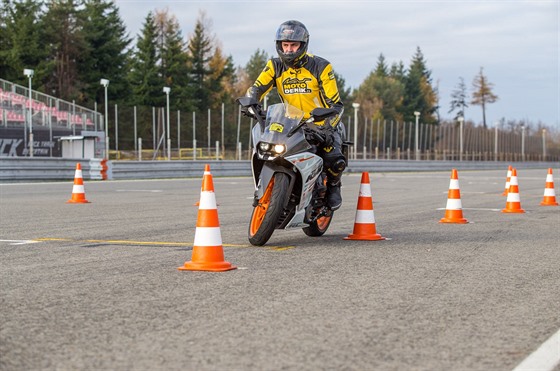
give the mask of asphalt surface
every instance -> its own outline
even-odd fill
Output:
[[[239,269],[225,272],[197,272],[176,270],[191,259],[203,168],[199,179],[136,181],[85,181],[86,204],[66,204],[72,193],[72,183],[0,184],[0,370],[512,370],[560,328],[560,207],[541,206],[547,169],[518,171],[522,214],[501,213],[507,202],[503,195],[506,171],[460,171],[459,176],[463,213],[469,224],[443,224],[451,171],[427,173],[369,173],[377,232],[389,239],[382,241],[348,241],[343,239],[353,231],[361,175],[344,175],[342,191],[344,202],[326,235],[310,239],[300,230],[276,230],[266,247],[249,246],[246,233],[251,210],[252,182],[249,178],[224,178],[212,173],[225,258]],[[557,194],[560,172],[555,168]]]

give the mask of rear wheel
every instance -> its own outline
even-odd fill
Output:
[[[322,216],[318,218],[315,221],[307,223],[310,225],[307,227],[303,228],[304,233],[309,236],[313,237],[317,237],[321,236],[326,232],[329,227],[334,213],[331,210],[328,215]],[[322,176],[324,177],[320,181],[325,190],[327,186],[327,180],[326,176]],[[326,203],[326,200],[322,201]],[[312,217],[309,219],[313,219]]]
[[[332,218],[333,212],[328,216],[324,216],[319,218],[313,222],[310,223],[308,227],[303,228],[304,233],[309,236],[316,237],[322,236],[326,232],[330,225]]]
[[[276,173],[269,183],[262,197],[258,200],[258,204],[254,207],[249,227],[248,235],[250,244],[257,246],[262,246],[268,241],[272,234],[283,211],[284,197],[288,197],[289,177],[283,173]]]

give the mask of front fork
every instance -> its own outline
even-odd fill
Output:
[[[277,165],[270,162],[263,162],[261,163],[253,162],[253,175],[256,188],[254,193],[253,206],[254,208],[259,204],[259,200],[263,197],[264,191],[267,187],[269,183],[277,172],[282,172],[288,175],[290,180],[290,184],[288,188],[291,194],[295,181],[295,177],[289,170],[282,166]],[[282,206],[285,208],[289,200],[289,197],[285,197],[286,203]]]

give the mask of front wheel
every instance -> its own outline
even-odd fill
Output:
[[[248,233],[249,241],[252,245],[261,246],[265,244],[271,236],[283,211],[284,197],[289,197],[288,193],[289,179],[287,175],[283,173],[276,173],[269,183],[262,197],[258,200],[258,204],[254,208],[252,214]]]

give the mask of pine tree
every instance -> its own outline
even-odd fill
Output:
[[[402,61],[399,61],[399,63],[393,63],[389,72],[389,76],[404,84],[406,83],[406,74],[405,67]]]
[[[163,82],[159,72],[158,62],[159,58],[158,50],[156,46],[157,36],[153,13],[149,12],[145,19],[141,33],[138,37],[135,50],[130,63],[131,68],[128,79],[132,87],[133,94],[131,103],[135,105],[146,106],[150,107],[163,105],[165,99],[162,95]]]
[[[344,78],[335,71],[333,69],[334,76],[337,83],[337,86],[339,93],[341,101],[348,107],[352,100],[351,95],[352,93],[351,88],[346,88],[346,82]]]
[[[80,79],[84,84],[79,102],[84,103],[94,100],[101,102],[103,98],[103,91],[100,87],[99,82],[102,77],[110,80],[109,91],[114,100],[122,102],[128,98],[130,89],[126,77],[128,66],[128,48],[131,42],[118,11],[113,1],[105,0],[85,0],[84,8],[80,13],[83,20],[82,32],[88,49],[80,56],[79,65]]]
[[[223,102],[231,98],[234,92],[233,88],[235,83],[234,67],[232,57],[224,57],[220,47],[216,47],[214,53],[214,54],[209,62],[209,73],[206,84],[210,92],[210,104],[209,108],[217,109],[221,104]]]
[[[189,84],[189,66],[188,55],[186,51],[186,46],[176,17],[168,15],[167,12],[158,12],[156,16],[158,23],[162,22],[158,31],[161,42],[160,46],[161,66],[160,71],[164,85],[171,88],[170,104],[172,109],[182,109],[190,112],[193,108],[192,99],[192,95]]]
[[[386,66],[385,58],[383,54],[380,54],[378,58],[377,64],[374,73],[376,76],[385,77],[389,75],[387,64]]]
[[[49,49],[47,60],[49,64],[47,73],[46,84],[47,91],[51,94],[70,101],[79,97],[79,91],[83,88],[84,82],[79,80],[78,61],[80,60],[80,56],[87,52],[87,44],[85,40],[83,32],[80,32],[83,26],[83,22],[77,10],[82,3],[78,0],[51,0],[49,4],[44,23],[45,39]]]
[[[423,123],[436,123],[434,113],[437,108],[437,97],[431,83],[431,72],[427,69],[423,54],[418,46],[416,52],[413,58],[405,80],[405,91],[403,112],[405,120],[413,118],[415,110],[420,112]]]
[[[249,82],[245,89],[250,87],[251,84],[255,81],[266,65],[267,61],[271,58],[264,50],[258,49],[250,56],[249,60],[245,66],[245,70],[248,76]]]
[[[498,96],[492,93],[493,84],[489,82],[483,72],[483,68],[481,67],[478,75],[474,77],[473,84],[473,91],[471,104],[475,105],[479,105],[482,107],[483,119],[483,124],[484,128],[487,128],[486,119],[486,105],[492,103],[496,102],[498,100]]]
[[[244,95],[249,87],[253,84],[265,67],[267,62],[271,57],[264,50],[258,49],[250,56],[249,60],[245,66],[238,74],[240,76],[237,88],[238,96]],[[278,103],[281,101],[276,89],[274,87],[267,96],[267,105]]]
[[[25,85],[27,85],[27,79],[23,74],[23,68],[35,69],[34,81],[35,79],[34,89],[40,88],[42,84],[41,81],[45,73],[46,66],[45,62],[47,50],[45,46],[42,29],[43,29],[42,22],[43,13],[42,9],[43,3],[39,1],[29,0],[16,2],[3,1],[0,10],[1,17],[3,20],[0,24],[0,68],[2,71],[2,78]]]
[[[208,33],[207,26],[205,23],[205,16],[202,12],[196,23],[194,32],[188,43],[188,49],[192,63],[191,76],[190,82],[192,87],[194,106],[200,111],[206,110],[210,105],[210,92],[205,83],[207,78],[211,74],[208,65],[212,57],[212,41]]]
[[[467,90],[463,77],[459,77],[459,82],[456,86],[455,90],[452,91],[451,96],[452,99],[450,103],[450,108],[448,112],[449,114],[457,110],[454,118],[455,122],[459,117],[465,117],[465,110],[468,106],[467,101],[468,97]]]
[[[0,71],[6,71],[3,73],[7,74],[10,64],[7,60],[8,53],[11,48],[11,44],[9,40],[8,31],[8,27],[12,5],[9,1],[4,0],[0,2],[0,20]],[[4,78],[9,78],[6,74]]]

